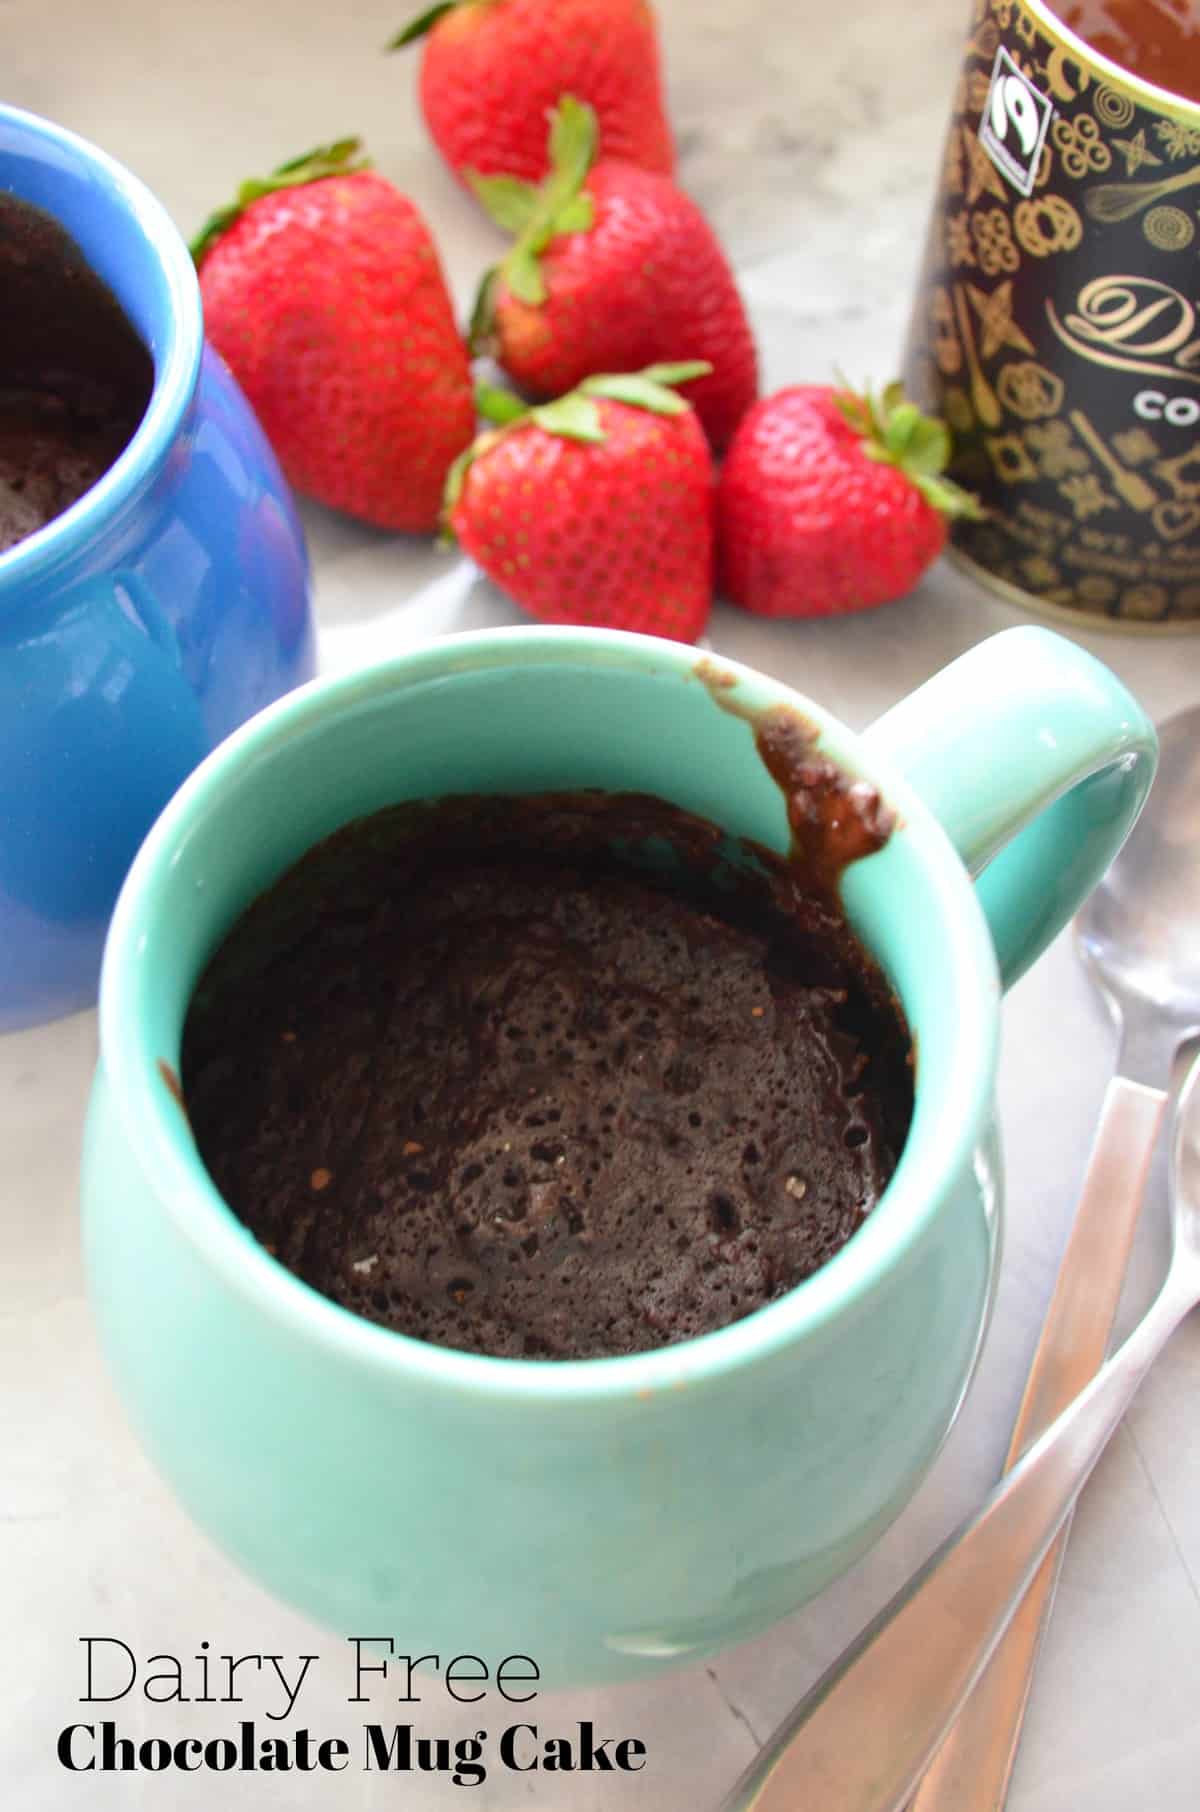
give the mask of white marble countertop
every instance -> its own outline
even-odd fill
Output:
[[[83,1692],[80,1636],[119,1634],[139,1653],[314,1651],[331,1658],[307,1701],[308,1724],[334,1734],[347,1723],[340,1645],[258,1592],[187,1522],[133,1442],[98,1355],[80,1275],[75,1169],[96,1033],[91,1014],[0,1041],[0,1776],[18,1812],[165,1812],[211,1804],[285,1812],[457,1804],[460,1790],[441,1777],[227,1775],[68,1776],[56,1764],[53,1741]],[[684,181],[707,209],[736,259],[762,345],[767,385],[845,372],[881,381],[895,366],[966,12],[961,0],[847,0],[658,0]],[[1064,937],[1005,1003],[1001,1103],[1008,1167],[1007,1234],[996,1314],[980,1370],[956,1428],[920,1494],[878,1547],[816,1603],[712,1664],[617,1692],[538,1700],[546,1731],[583,1717],[647,1743],[649,1766],[631,1777],[491,1774],[469,1801],[490,1811],[534,1804],[565,1812],[709,1806],[781,1715],[995,1478],[1064,1240],[1113,1053],[1112,1034]],[[0,0],[6,99],[76,128],[131,165],[188,230],[243,178],[325,137],[361,129],[382,171],[415,196],[433,225],[462,304],[496,241],[426,144],[414,103],[415,59],[384,58],[377,49],[409,9],[404,0],[354,0],[342,10],[302,0],[220,0],[169,9],[143,0]],[[1010,1798],[1011,1812],[1195,1812],[1200,1776],[1200,1448],[1190,1415],[1200,1389],[1200,1319],[1178,1333],[1090,1484],[1077,1518]],[[784,677],[860,726],[965,647],[1019,616],[943,566],[906,603],[874,616],[824,624],[767,624],[718,608],[711,635],[718,650]],[[308,509],[326,665],[343,665],[438,630],[513,620],[509,606],[460,562]],[[1086,638],[1160,717],[1200,699],[1199,641]],[[1159,1165],[1121,1315],[1127,1326],[1163,1271],[1167,1229]],[[212,1734],[202,1707],[142,1705],[125,1720],[142,1734]],[[421,1728],[452,1733],[446,1700],[429,1695],[413,1715]]]

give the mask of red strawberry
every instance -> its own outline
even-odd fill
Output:
[[[977,501],[941,476],[950,452],[945,425],[921,415],[893,384],[880,401],[817,385],[786,389],[760,402],[745,418],[729,452],[720,480],[717,519],[720,585],[728,599],[756,613],[778,617],[818,617],[881,606],[909,591],[946,543],[948,516],[982,514]]]
[[[590,377],[576,392],[529,411],[506,393],[482,392],[480,409],[506,424],[483,435],[456,464],[447,487],[447,522],[464,549],[521,606],[543,621],[616,627],[692,642],[704,627],[711,601],[712,469],[707,444],[694,412],[670,386],[696,375],[695,364],[653,367],[639,374]]]
[[[596,109],[606,155],[669,174],[674,168],[674,148],[662,101],[656,24],[647,0],[441,0],[396,36],[388,48],[396,49],[427,33],[420,75],[421,102],[433,140],[461,181],[466,171],[509,172],[532,182],[546,172],[545,119],[565,91],[576,93]]]
[[[539,189],[512,177],[472,177],[473,187],[495,219],[518,237],[504,261],[484,281],[471,330],[477,349],[490,349],[521,389],[536,397],[556,396],[597,371],[634,371],[681,351],[714,367],[687,392],[716,451],[721,452],[757,395],[757,354],[742,302],[722,248],[697,206],[666,177],[615,161],[593,166],[596,126],[592,109],[565,95],[550,128],[551,173]]]
[[[475,422],[469,363],[430,234],[413,204],[354,157],[358,142],[350,139],[297,158],[265,180],[245,183],[235,203],[212,217],[191,247],[199,269],[207,335],[244,388],[290,481],[298,490],[382,528],[426,533],[436,529],[447,470],[473,435]]]

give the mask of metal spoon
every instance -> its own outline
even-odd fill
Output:
[[[1194,1062],[1180,1097],[1172,1156],[1172,1261],[1162,1289],[1137,1329],[989,1497],[980,1513],[945,1543],[796,1709],[723,1802],[721,1812],[794,1812],[801,1806],[820,1807],[821,1812],[900,1812],[933,1752],[994,1651],[1052,1541],[1150,1366],[1179,1322],[1200,1300],[1200,1066]]]
[[[1160,767],[1146,810],[1117,860],[1078,916],[1079,950],[1113,1014],[1120,1035],[1116,1073],[1107,1091],[1081,1197],[1006,1460],[1009,1467],[1088,1381],[1103,1360],[1166,1097],[1164,1089],[1176,1048],[1200,1023],[1200,934],[1194,921],[1200,910],[1200,710],[1193,709],[1162,725]],[[1054,1593],[1065,1534],[1044,1562],[1004,1641],[921,1784],[911,1812],[996,1812],[1004,1803],[1043,1622]]]
[[[1081,1390],[1099,1367],[1107,1349],[1176,1049],[1200,1023],[1200,709],[1191,709],[1160,726],[1160,766],[1145,811],[1121,853],[1076,918],[1079,951],[1111,1011],[1120,1034],[1116,1074],[1108,1087],[1082,1191],[1005,1462],[1007,1469]],[[1040,1569],[999,1648],[921,1783],[909,1812],[999,1812],[1005,1803],[1044,1623],[1049,1614],[1068,1533],[1065,1528]]]
[[[1008,1467],[1085,1385],[1103,1361],[1166,1098],[1165,1088],[1176,1048],[1200,1023],[1200,772],[1200,710],[1190,710],[1160,727],[1160,766],[1146,809],[1120,855],[1078,916],[1079,950],[1113,1014],[1120,1035],[1116,1073],[1107,1090],[1081,1196],[1007,1456]],[[1065,1534],[1047,1556],[1001,1645],[920,1785],[911,1812],[997,1812],[1004,1804],[1043,1623],[1053,1596]]]
[[[1119,1067],[1123,1074],[1145,1083],[1161,1083],[1169,1070],[1170,1053],[1200,1025],[1200,708],[1192,708],[1160,725],[1160,764],[1144,812],[1121,853],[1080,914],[1077,923],[1081,950],[1119,1023],[1124,1020]]]

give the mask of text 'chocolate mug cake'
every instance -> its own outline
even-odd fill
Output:
[[[580,792],[513,798],[472,796],[393,808],[353,822],[314,848],[240,918],[201,978],[185,1026],[182,1084],[198,1148],[222,1195],[264,1246],[308,1284],[371,1321],[433,1343],[501,1356],[566,1359],[638,1352],[720,1328],[785,1293],[836,1253],[872,1210],[895,1167],[912,1112],[911,1044],[897,1004],[837,906],[827,835],[786,861],[649,796]],[[829,764],[811,760],[829,826],[852,823],[865,852],[887,836],[878,798],[859,799]]]

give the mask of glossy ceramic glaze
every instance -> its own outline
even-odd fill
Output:
[[[134,438],[104,477],[63,515],[0,557],[0,1031],[51,1017],[94,999],[104,933],[124,873],[149,825],[183,778],[230,730],[313,672],[308,565],[302,534],[283,477],[252,413],[223,364],[204,348],[199,294],[188,251],[164,210],[140,183],[87,142],[31,116],[0,107],[0,186],[50,213],[64,226],[117,297],[154,360],[155,380],[150,406]]]
[[[690,648],[610,632],[511,630],[447,639],[378,667],[306,688],[236,733],[186,784],[148,837],[121,895],[107,949],[101,995],[101,1058],[84,1145],[84,1234],[91,1298],[118,1386],[147,1447],[197,1521],[257,1579],[342,1634],[402,1633],[432,1652],[532,1653],[549,1681],[619,1680],[757,1632],[819,1590],[858,1556],[906,1502],[950,1427],[980,1345],[994,1272],[1000,1183],[991,1105],[1001,979],[988,920],[967,874],[998,851],[987,900],[1007,979],[1032,960],[1127,833],[1154,769],[1154,731],[1121,685],[1085,653],[1045,631],[1027,628],[985,643],[860,738],[773,681],[723,662],[724,685]],[[842,889],[851,918],[890,976],[917,1036],[915,1120],[899,1167],[876,1212],[830,1264],[787,1296],[722,1331],[641,1356],[568,1363],[504,1361],[438,1349],[368,1324],[311,1291],[265,1253],[221,1201],[198,1159],[174,1086],[183,1020],[196,976],[237,913],[316,840],[350,819],[404,798],[581,786],[645,789],[780,850],[788,843],[784,798],[759,759],[746,715],[777,703],[801,711],[835,761],[878,786],[899,817],[886,848],[846,870]],[[916,790],[934,793],[947,833]]]

